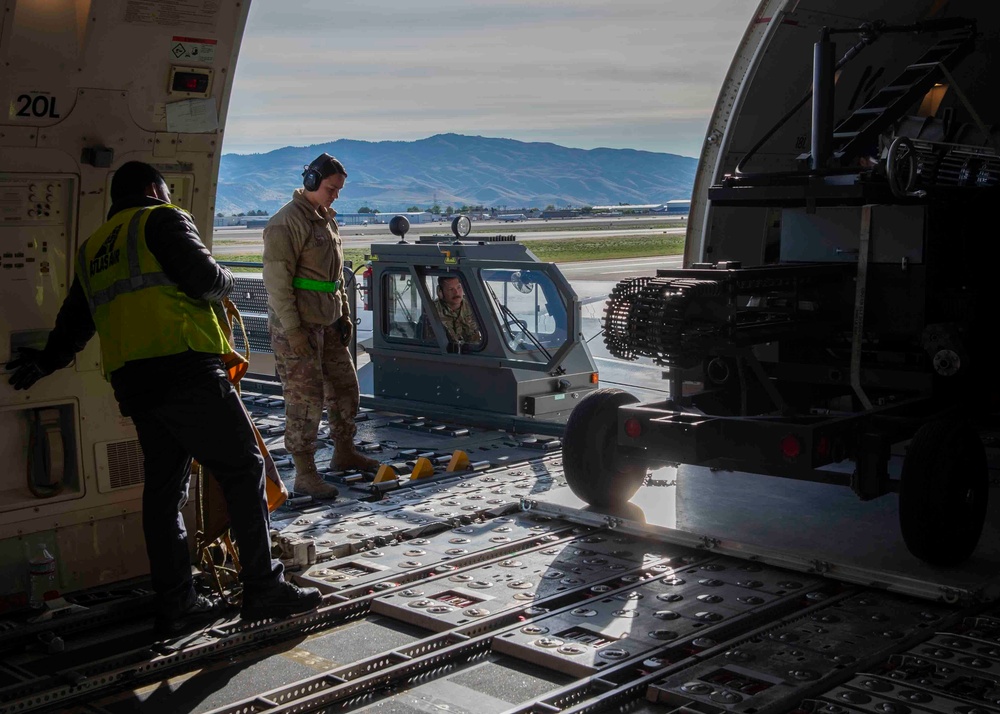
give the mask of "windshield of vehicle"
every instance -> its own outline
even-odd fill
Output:
[[[485,269],[480,271],[480,276],[489,293],[496,298],[491,300],[491,307],[500,326],[502,336],[510,349],[517,351],[545,351],[560,347],[567,338],[567,308],[563,297],[552,280],[542,271],[526,269]]]

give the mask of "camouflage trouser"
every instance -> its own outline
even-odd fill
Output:
[[[355,369],[348,347],[342,345],[339,331],[335,325],[326,326],[304,322],[301,327],[308,332],[313,351],[309,357],[298,357],[292,351],[286,336],[273,318],[269,324],[277,372],[283,386],[286,418],[284,443],[290,453],[314,453],[323,407],[327,409],[331,438],[335,441],[353,438],[356,431],[355,418],[359,408],[359,386]]]

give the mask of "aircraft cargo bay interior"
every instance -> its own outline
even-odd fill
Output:
[[[19,712],[430,712],[570,714],[576,712],[860,714],[864,712],[1000,712],[1000,405],[994,372],[993,200],[1000,190],[995,72],[1000,40],[1000,8],[970,0],[893,2],[761,0],[733,55],[699,156],[680,259],[656,258],[642,274],[581,280],[569,265],[542,259],[522,240],[536,227],[523,214],[487,235],[464,213],[429,228],[406,210],[341,230],[337,252],[357,235],[377,235],[337,276],[288,275],[288,287],[337,304],[333,327],[310,336],[345,346],[361,392],[352,432],[332,401],[320,418],[308,492],[298,438],[307,417],[282,350],[307,349],[283,332],[267,287],[274,264],[233,261],[213,244],[223,136],[251,3],[9,0],[0,19],[1,84],[10,109],[0,128],[0,382],[0,714]],[[154,365],[177,324],[190,353],[224,354],[230,397],[255,448],[270,554],[254,552],[223,469],[193,461],[182,512],[197,599],[177,616],[151,571],[144,527],[146,473],[159,469],[139,444],[160,444],[144,411],[165,374],[123,384],[131,360]],[[170,212],[193,260],[236,269],[225,299],[192,298],[154,234]],[[57,320],[75,300],[94,325],[67,366],[51,370],[42,359],[55,333],[81,329]],[[338,192],[345,176],[326,154],[302,168],[301,197]],[[273,561],[298,602],[266,601],[247,575],[260,559]],[[123,175],[151,166],[149,201],[121,208]],[[197,405],[179,419],[201,424]],[[220,422],[219,444],[236,433]]]

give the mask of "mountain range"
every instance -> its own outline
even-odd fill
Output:
[[[334,207],[340,212],[356,212],[362,205],[384,212],[404,210],[414,204],[426,209],[436,202],[441,208],[479,205],[498,208],[555,207],[661,203],[690,197],[698,160],[673,154],[625,149],[574,149],[550,143],[528,143],[510,139],[442,134],[414,141],[370,142],[346,139],[305,147],[285,147],[264,153],[222,155],[215,211],[227,215],[261,209],[272,213],[290,199],[292,191],[301,185],[302,168],[324,151],[338,158],[348,170],[347,185]]]

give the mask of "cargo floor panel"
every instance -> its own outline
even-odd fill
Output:
[[[657,469],[630,502],[612,510],[585,506],[566,485],[560,450],[530,449],[532,437],[475,429],[445,437],[431,424],[372,412],[361,422],[358,437],[363,449],[382,461],[412,462],[422,454],[436,465],[432,477],[377,488],[362,475],[325,473],[342,491],[334,503],[294,497],[271,516],[288,577],[325,591],[322,610],[286,620],[247,624],[235,618],[164,647],[123,602],[128,618],[65,635],[65,652],[14,626],[0,636],[12,643],[0,696],[0,714],[28,711],[121,714],[129,711],[246,714],[333,710],[395,714],[552,714],[572,706],[617,707],[644,714],[664,714],[679,707],[716,714],[834,710],[854,713],[918,708],[919,700],[995,713],[1000,685],[1000,625],[991,606],[1000,582],[1000,505],[994,497],[983,541],[968,563],[945,570],[923,565],[909,555],[898,533],[896,495],[862,503],[848,488],[690,467]],[[280,472],[290,487],[295,476],[281,446],[280,402],[254,405],[267,413]],[[447,445],[465,446],[490,458],[488,466],[446,473]]]
[[[236,664],[221,663],[135,690],[129,695],[119,695],[96,703],[114,714],[134,712],[141,708],[144,713],[206,712],[269,690],[279,688],[335,668],[382,653],[412,644],[423,635],[420,631],[405,624],[374,616],[278,646],[261,648],[242,656]]]
[[[759,475],[685,466],[679,468],[665,467],[651,473],[656,485],[642,486],[628,504],[613,510],[588,507],[566,487],[532,498],[532,510],[575,522],[597,524],[615,522],[627,531],[689,545],[707,547],[744,558],[763,558],[778,565],[815,572],[856,583],[873,585],[932,599],[966,597],[974,599],[994,599],[1000,595],[1000,488],[992,486],[986,523],[978,548],[966,562],[949,568],[938,568],[922,562],[909,553],[899,531],[898,496],[891,494],[865,502],[860,500],[849,488]]]
[[[356,710],[360,714],[440,714],[445,711],[454,714],[498,714],[523,701],[543,696],[547,692],[570,682],[572,678],[492,653],[486,660],[462,667],[459,671],[425,683],[420,683],[384,700]]]

